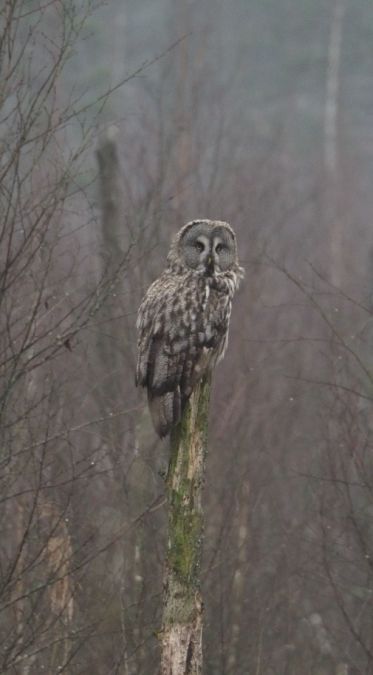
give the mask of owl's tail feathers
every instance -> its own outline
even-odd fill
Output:
[[[178,387],[173,391],[169,391],[161,394],[153,393],[148,389],[148,402],[153,424],[158,435],[162,438],[168,434],[173,426],[174,426],[180,421],[181,413],[181,399],[180,388]]]

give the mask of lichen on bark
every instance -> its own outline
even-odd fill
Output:
[[[171,452],[166,482],[166,489],[169,512],[169,525],[168,544],[166,557],[163,625],[161,634],[162,648],[162,675],[196,675],[202,673],[202,602],[200,590],[200,570],[202,550],[203,526],[202,493],[207,445],[208,414],[210,391],[210,379],[205,377],[191,395],[180,422],[174,430],[171,437]]]

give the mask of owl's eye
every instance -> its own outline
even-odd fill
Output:
[[[202,242],[198,241],[196,241],[194,245],[194,247],[199,251],[197,252],[202,252],[204,249],[204,244]]]
[[[215,250],[218,255],[224,248],[224,245],[220,243],[216,245]]]

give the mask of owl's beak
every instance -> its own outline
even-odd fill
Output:
[[[212,256],[210,254],[207,259],[207,269],[208,273],[212,274],[214,271],[214,261]]]

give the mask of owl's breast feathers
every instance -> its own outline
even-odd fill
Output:
[[[239,280],[241,268],[237,268],[237,272],[230,272],[212,277],[208,277],[188,271],[178,275],[168,268],[149,288],[140,306],[137,320],[138,336],[138,358],[136,383],[147,388],[149,405],[155,428],[161,437],[166,435],[179,420],[184,406],[197,383],[206,372],[211,369],[224,354],[227,344],[231,302]]]

